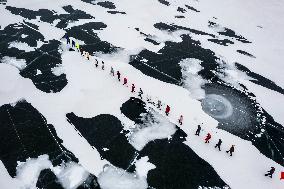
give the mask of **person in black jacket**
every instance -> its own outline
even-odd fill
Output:
[[[268,173],[264,175],[266,176],[270,176],[268,177],[272,178],[273,173],[274,175],[275,169],[274,167],[270,167],[272,168],[267,172]]]
[[[218,146],[219,151],[221,151],[220,146],[221,148],[222,140],[220,138],[218,142],[215,146],[216,149]]]
[[[228,151],[226,151],[226,153],[230,153],[230,156],[232,156],[232,152],[233,154],[235,147],[234,149],[235,145],[232,145]]]
[[[196,131],[195,135],[199,136],[201,130],[201,126],[199,124],[198,127]]]

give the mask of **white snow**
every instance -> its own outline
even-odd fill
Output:
[[[51,69],[51,70],[54,75],[59,76],[64,73],[64,69],[61,65],[57,65],[57,66]]]
[[[59,181],[65,189],[75,189],[85,181],[89,175],[89,173],[81,166],[73,162],[70,162],[57,167],[56,167],[52,169]]]
[[[8,57],[6,56],[2,58],[1,61],[3,63],[5,63],[13,66],[19,69],[20,70],[24,69],[26,66],[26,61],[23,59],[17,59],[13,57]]]
[[[200,65],[202,61],[192,58],[188,58],[183,60],[178,64],[180,65],[182,69],[183,85],[187,90],[188,88],[191,97],[200,100],[198,99],[202,99],[205,97],[205,93],[204,89],[200,88],[207,82],[202,77],[198,75],[198,72],[202,70],[204,68]]]
[[[148,156],[144,156],[146,157],[141,157],[140,159],[135,162],[136,171],[136,175],[137,174],[141,177],[147,177],[148,172],[151,170],[156,168],[157,167],[153,164],[149,162],[148,162],[149,160]]]
[[[146,179],[146,177],[140,177],[137,175],[129,173],[119,168],[118,168],[110,166],[107,169],[98,176],[98,184],[99,182],[101,188],[104,189],[147,189],[148,185]]]
[[[36,75],[38,75],[42,74],[42,73],[38,68],[36,71]]]
[[[139,128],[139,124],[134,130],[130,137],[129,136],[130,143],[134,146],[136,150],[142,150],[145,145],[149,142],[158,139],[162,139],[167,138],[175,133],[176,129],[175,125],[167,120],[164,116],[152,110],[153,111],[149,111],[154,114],[154,120],[151,120],[142,125],[142,128]]]
[[[36,188],[36,184],[41,170],[50,168],[52,165],[49,159],[48,155],[44,155],[40,156],[36,159],[29,159],[25,162],[18,162],[17,170],[17,174],[16,178],[22,182],[24,188]]]
[[[19,42],[13,42],[9,44],[9,48],[16,48],[20,50],[24,50],[26,52],[30,52],[35,50],[35,49],[34,47],[30,47],[27,43]]]

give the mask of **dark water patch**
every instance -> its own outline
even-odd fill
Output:
[[[232,30],[228,28],[224,27],[224,31],[217,32],[221,35],[230,37],[234,38],[238,41],[242,42],[243,43],[251,43],[251,42],[247,40],[247,39],[240,35],[238,35]],[[209,27],[216,27],[217,25],[217,23],[209,21]]]
[[[149,38],[145,38],[144,40],[151,43],[155,45],[159,45],[161,43],[159,43],[154,40]]]
[[[246,67],[238,63],[235,63],[236,68],[239,70],[244,72],[253,79],[251,80],[250,81],[258,85],[262,86],[271,90],[273,90],[282,94],[284,94],[284,89],[279,86],[272,81],[256,73],[251,71]]]
[[[0,0],[0,4],[2,5],[6,5],[7,1],[8,0]],[[1,29],[1,25],[0,27]]]
[[[136,150],[129,143],[125,135],[127,134],[123,129],[121,122],[115,117],[111,115],[100,115],[93,118],[84,118],[78,117],[73,113],[69,113],[65,116],[67,116],[69,122],[75,126],[75,127],[88,142],[88,143],[96,148],[100,154],[102,159],[105,159],[115,166],[122,168],[129,171],[134,171],[135,166],[131,164],[135,157]],[[105,147],[109,150],[104,150]]]
[[[148,143],[140,153],[139,157],[148,156],[149,158],[149,162],[153,163],[157,167],[154,169],[149,171],[147,179],[149,185],[155,188],[171,189],[176,188],[180,189],[184,188],[197,189],[201,186],[208,187],[221,187],[227,186],[226,184],[209,164],[198,156],[193,150],[183,143],[185,140],[186,135],[181,129],[177,128],[178,129],[169,142],[167,139],[160,140],[156,140]],[[195,140],[193,138],[189,140]]]
[[[78,162],[77,158],[62,145],[62,141],[57,135],[55,130],[53,126],[47,123],[45,118],[35,109],[27,102],[23,101],[18,103],[14,106],[8,105],[4,105],[0,107],[0,144],[0,158],[6,168],[8,172],[12,177],[16,176],[16,171],[17,161],[25,162],[29,158],[36,158],[41,155],[48,154],[50,160],[54,166],[60,165],[63,162],[71,161]]]
[[[254,97],[253,93],[249,93],[242,92],[228,86],[217,84],[212,83],[210,84],[206,84],[204,88],[207,95],[214,94],[220,95],[228,100],[233,108],[233,112],[231,116],[223,118],[215,117],[210,114],[209,115],[219,121],[218,128],[226,131],[246,140],[251,141],[254,146],[263,154],[269,158],[282,165],[284,164],[284,156],[283,158],[284,150],[283,145],[284,135],[284,131],[283,126],[275,122],[271,116],[264,110],[260,111],[259,107],[256,101],[249,97]],[[263,123],[263,118],[265,118],[267,122]],[[241,86],[246,90],[245,86]]]
[[[126,12],[118,11],[107,11],[108,13],[113,14],[126,14]]]
[[[235,43],[230,40],[226,39],[221,40],[217,39],[209,39],[207,40],[217,44],[225,46],[228,46],[228,44],[233,44]]]
[[[40,189],[64,189],[62,185],[59,182],[55,174],[49,169],[45,169],[41,171],[37,182],[36,187]]]
[[[98,5],[105,8],[111,9],[115,9],[116,7],[114,3],[109,1],[106,1],[102,2],[98,2],[97,5]]]
[[[183,16],[175,16],[175,18],[186,18]]]
[[[147,112],[146,107],[146,103],[141,100],[137,98],[132,97],[122,105],[120,109],[123,114],[128,118],[133,121],[137,124],[141,124],[144,122],[141,120],[142,116],[141,114],[143,114]]]
[[[171,25],[169,25],[165,23],[159,22],[161,23],[158,23],[154,24],[154,27],[160,30],[166,30],[172,32],[179,30],[175,27]]]
[[[191,6],[187,5],[185,5],[188,9],[196,12],[200,12],[200,11]]]
[[[168,1],[164,0],[157,0],[162,4],[163,4],[167,6],[171,5],[170,4]]]
[[[248,56],[252,58],[257,58],[255,56],[245,51],[241,50],[237,50],[238,53]]]
[[[179,7],[178,6],[177,11],[183,13],[187,12],[186,9],[182,8],[183,7]]]

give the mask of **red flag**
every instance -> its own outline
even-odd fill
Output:
[[[281,172],[281,175],[280,180],[284,179],[284,172]]]

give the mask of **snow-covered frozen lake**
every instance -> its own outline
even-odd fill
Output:
[[[280,175],[284,170],[284,80],[282,59],[284,59],[284,2],[276,0],[267,1],[261,0],[214,0],[70,0],[1,0],[0,5],[0,173],[0,189],[177,189],[227,189],[279,189],[284,188],[284,179],[280,180]],[[71,44],[67,44],[66,36],[91,55],[90,60],[80,54]],[[276,168],[273,178],[263,176],[272,166]],[[231,157],[225,151],[235,144],[235,151]],[[212,135],[209,145],[203,142],[208,132]],[[219,139],[222,139],[221,152],[214,148]],[[170,114],[166,116],[165,111],[166,105],[170,105]],[[199,124],[201,128],[200,136],[194,135]],[[182,126],[177,120],[183,115]],[[121,72],[121,81],[117,77],[117,71]],[[131,92],[132,84],[135,84],[135,92]],[[115,72],[114,77],[110,72],[112,67]],[[127,84],[123,85],[124,78],[127,78]],[[139,97],[140,88],[144,93]]]

